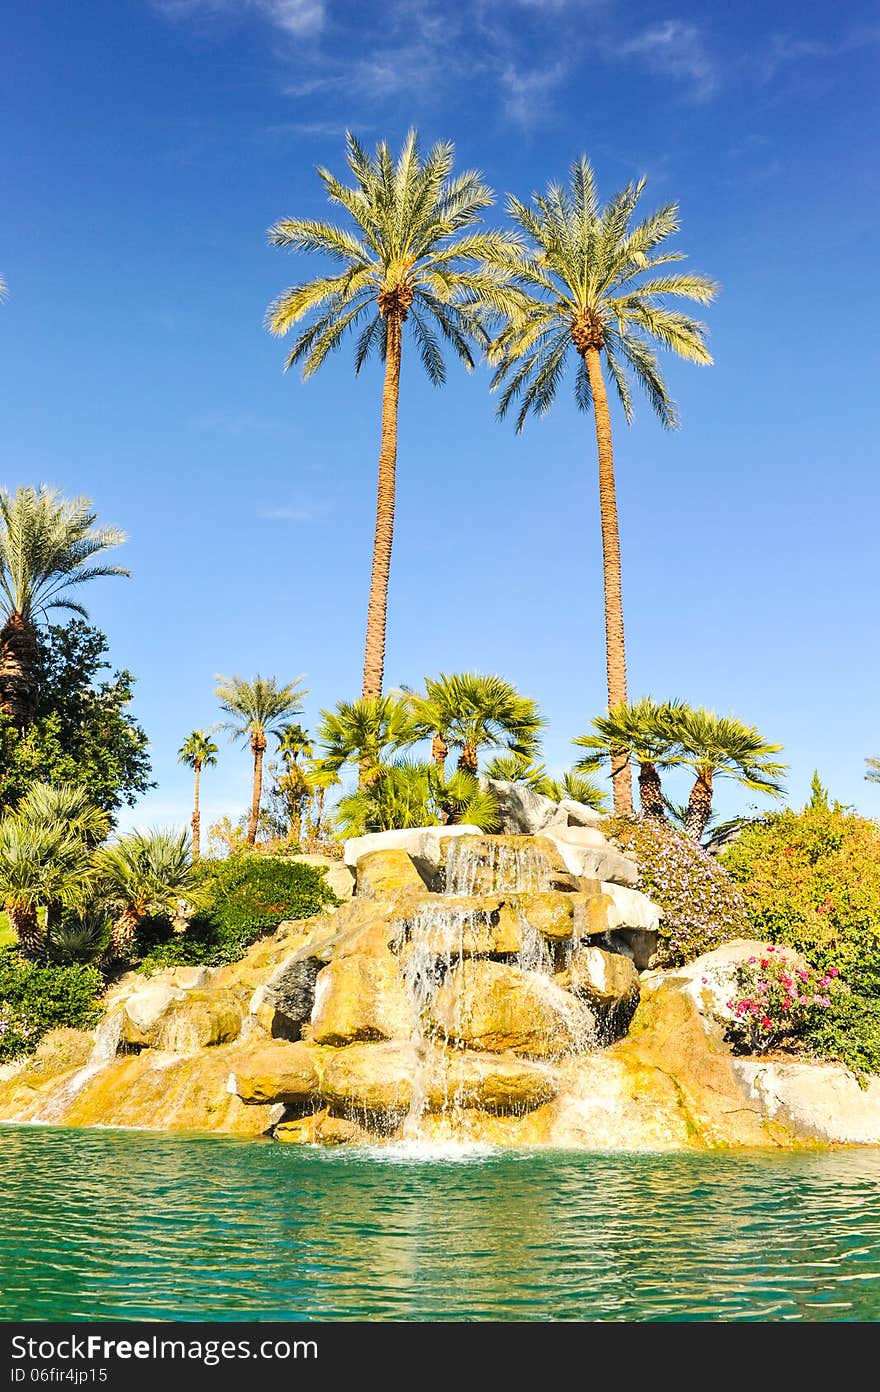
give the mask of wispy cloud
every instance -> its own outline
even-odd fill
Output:
[[[623,59],[632,58],[642,62],[651,71],[683,81],[689,86],[691,95],[698,100],[704,100],[715,92],[719,84],[718,67],[709,54],[702,31],[690,22],[673,18],[646,29],[632,38],[613,46],[616,56]]]
[[[330,505],[322,500],[310,503],[291,505],[284,505],[264,510],[259,514],[261,518],[268,520],[288,521],[298,523],[309,523],[317,521],[327,513]]]
[[[504,100],[505,113],[519,124],[525,126],[543,123],[552,115],[552,94],[567,75],[567,66],[560,62],[549,68],[522,70],[511,63],[501,71],[499,78]]]
[[[831,60],[855,50],[880,44],[880,23],[875,25],[857,26],[850,29],[833,42],[811,38],[778,33],[772,36],[764,52],[760,66],[761,77],[765,83],[773,79],[780,70],[792,64],[810,60],[821,62]]]
[[[153,0],[154,7],[169,18],[178,20],[219,18],[230,19],[240,18],[244,12],[255,13],[271,25],[291,35],[300,36],[315,34],[323,27],[325,19],[325,0]]]

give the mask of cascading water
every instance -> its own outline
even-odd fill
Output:
[[[538,847],[513,845],[501,838],[483,837],[461,837],[450,841],[445,872],[444,892],[448,896],[466,896],[495,891],[539,891],[548,888],[552,871],[547,857]]]

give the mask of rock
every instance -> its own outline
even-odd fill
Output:
[[[274,971],[265,985],[257,987],[248,1008],[274,1036],[294,1040],[300,1037],[303,1024],[310,1019],[313,1007],[317,975],[324,963],[312,954],[304,955],[300,952],[292,955]]]
[[[288,1104],[302,1103],[317,1096],[320,1088],[319,1052],[314,1045],[300,1041],[293,1043],[278,1041],[258,1046],[249,1052],[228,1078],[227,1091],[236,1095],[247,1104],[283,1103]]]
[[[356,867],[360,858],[374,851],[389,849],[403,849],[410,857],[429,888],[440,862],[440,845],[442,840],[464,835],[479,834],[479,828],[467,825],[437,826],[423,828],[405,829],[371,833],[344,842],[344,859],[347,866]]]
[[[487,1052],[510,1052],[538,1057],[554,1057],[585,1047],[595,1036],[595,1018],[589,1009],[546,977],[487,960],[466,959],[453,968],[431,1003],[428,1018],[435,1031],[450,1040]]]
[[[573,955],[570,969],[556,975],[554,979],[558,984],[587,1000],[590,1004],[600,1007],[609,1007],[631,999],[639,994],[639,974],[629,957],[616,953],[611,953],[594,946],[582,946]]]
[[[500,1113],[522,1113],[552,1100],[558,1089],[558,1076],[553,1069],[544,1064],[516,1057],[488,1053],[482,1054],[466,1050],[452,1050],[441,1053],[429,1064],[430,1078],[426,1091],[426,1106],[432,1111],[442,1111],[452,1107],[477,1107]]]
[[[169,985],[178,987],[185,991],[203,989],[210,984],[212,977],[215,973],[214,969],[203,966],[179,966],[162,971],[162,977]]]
[[[400,895],[424,893],[424,882],[412,859],[404,849],[383,849],[361,855],[357,863],[356,878],[358,896],[375,899],[391,899]]]
[[[658,934],[646,930],[621,928],[606,934],[606,944],[611,952],[628,957],[638,972],[650,970],[656,966],[658,943]]]
[[[521,946],[520,921],[513,907],[503,895],[460,897],[453,902],[430,899],[423,900],[407,917],[400,920],[401,941],[397,944],[401,963],[406,964],[414,955],[428,952],[438,958],[518,953]]]
[[[558,812],[558,804],[551,799],[536,792],[523,783],[482,777],[480,782],[495,798],[499,806],[501,834],[536,835],[544,829]]]
[[[292,862],[311,865],[324,870],[324,883],[338,899],[345,901],[351,898],[354,892],[355,878],[352,868],[341,861],[323,855],[312,853],[302,853],[288,857]]]
[[[608,909],[606,899],[599,893],[597,884],[594,893],[586,891],[567,893],[556,891],[539,891],[512,896],[509,902],[512,908],[522,914],[528,924],[549,941],[561,941],[584,938],[605,933],[608,927]]]
[[[284,1143],[332,1145],[374,1143],[376,1138],[356,1122],[346,1118],[332,1115],[326,1108],[303,1117],[274,1125],[273,1138]]]
[[[312,1036],[317,1043],[336,1045],[368,1040],[401,1038],[408,1039],[415,1025],[414,1009],[401,976],[397,958],[387,949],[385,955],[370,958],[352,957],[334,959],[318,973],[311,1022]]]
[[[183,1000],[172,1002],[157,1024],[154,1036],[154,1046],[165,1052],[179,1055],[196,1054],[202,1049],[230,1042],[238,1037],[244,1013],[240,1002],[228,993],[198,993],[194,991],[187,993]]]
[[[674,979],[682,983],[702,1014],[724,1023],[736,1018],[727,1005],[734,987],[736,966],[752,958],[759,960],[782,954],[797,968],[805,965],[803,958],[792,949],[782,950],[761,940],[733,939],[682,967],[674,968]]]
[[[579,802],[569,799],[564,799],[559,803],[557,817],[566,819],[563,824],[570,827],[597,825],[605,819],[606,814]]]
[[[736,1059],[733,1065],[734,1072],[741,1081],[750,1099],[758,1102],[770,1120],[783,1124],[795,1137],[825,1143],[855,1145],[880,1145],[880,1078],[874,1077],[862,1088],[855,1077],[841,1065],[781,1060],[775,1061]]]
[[[597,825],[559,825],[551,824],[544,834],[557,844],[562,843],[569,845],[594,849],[604,849],[611,845]]]
[[[142,989],[128,996],[124,1001],[123,1009],[125,1018],[121,1037],[125,1043],[147,1046],[153,1043],[159,1023],[172,1004],[185,998],[185,993],[181,988],[160,981],[146,983]]]
[[[94,1035],[88,1032],[68,1027],[59,1027],[48,1032],[42,1037],[36,1047],[33,1061],[48,1073],[81,1067],[91,1061],[94,1047]]]
[[[552,829],[544,833],[545,838],[556,846],[567,870],[577,877],[611,883],[622,886],[634,886],[638,880],[638,867],[618,850],[607,844],[603,847],[575,844],[566,839],[567,833],[559,836]]]
[[[395,1041],[391,1042],[361,1043],[327,1052],[321,1084],[321,1095],[334,1107],[359,1116],[377,1114],[385,1118],[399,1118],[408,1112],[412,1104],[419,1067],[419,1060],[414,1046],[410,1042]]]
[[[463,896],[516,893],[532,890],[578,891],[580,880],[567,870],[560,850],[553,841],[543,836],[532,837],[482,834],[442,844],[440,864],[433,883],[436,893],[452,893],[456,900]]]
[[[601,888],[608,901],[608,942],[612,949],[630,957],[639,971],[649,969],[654,963],[659,941],[660,909],[640,891],[604,881]]]

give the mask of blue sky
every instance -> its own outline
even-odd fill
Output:
[[[736,0],[728,6],[614,0],[382,0],[33,0],[5,16],[0,267],[11,292],[0,314],[4,482],[51,485],[92,499],[102,519],[125,528],[131,580],[96,581],[87,598],[92,619],[110,635],[112,660],[137,674],[136,712],[150,735],[157,786],[122,824],[187,820],[191,780],[175,753],[187,731],[216,721],[215,673],[305,675],[309,724],[321,708],[359,694],[374,507],[381,378],[378,364],[355,377],[345,348],[308,383],[282,371],[285,347],[262,327],[267,302],[318,265],[267,246],[266,229],[282,215],[324,215],[316,164],[344,174],[343,131],[397,146],[411,124],[424,140],[453,139],[458,168],[479,167],[500,197],[488,220],[503,222],[505,192],[527,197],[587,153],[606,196],[640,173],[648,177],[644,208],[677,199],[689,264],[721,281],[722,295],[708,311],[714,367],[666,363],[683,428],[666,435],[643,405],[632,428],[615,423],[631,695],[678,696],[749,720],[785,746],[791,802],[802,803],[815,767],[838,798],[880,816],[880,787],[864,782],[864,756],[879,753],[877,615],[876,277],[869,271],[880,209],[877,151],[880,23],[874,3]],[[400,410],[398,514],[392,568],[386,681],[414,683],[439,670],[499,671],[540,701],[548,721],[545,762],[559,772],[604,699],[602,595],[594,431],[564,388],[551,415],[529,423],[522,436],[495,420],[487,373],[450,367],[447,387],[432,389],[411,360],[404,363]],[[224,742],[220,764],[205,777],[203,823],[247,806],[249,756]],[[750,801],[729,789],[718,797],[725,814]]]

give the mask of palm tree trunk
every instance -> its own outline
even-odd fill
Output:
[[[700,843],[711,813],[713,796],[713,768],[704,766],[698,770],[688,803],[684,830],[688,836]]]
[[[598,347],[587,347],[584,354],[593,400],[599,463],[599,488],[604,580],[607,682],[609,709],[627,701],[627,692],[619,533],[610,417]],[[631,768],[626,753],[623,749],[612,754],[613,811],[618,815],[633,815]]]
[[[256,734],[251,737],[251,745],[254,761],[252,800],[246,840],[248,844],[255,845],[256,835],[259,816],[262,786],[262,763],[267,743],[265,737]]]
[[[46,944],[45,932],[38,922],[37,908],[6,904],[6,909],[10,923],[17,936],[20,953],[31,959],[39,959],[45,954]]]
[[[445,765],[448,754],[448,745],[442,734],[434,733],[432,740],[431,754],[435,763],[442,772],[445,768]]]
[[[666,816],[660,776],[655,764],[650,761],[641,761],[638,779],[641,811],[647,816],[657,820],[666,821]]]
[[[197,759],[194,765],[194,811],[191,819],[192,833],[192,856],[193,862],[198,862],[200,855],[200,802],[199,798],[200,790],[200,764]]]
[[[458,766],[459,770],[468,772],[476,776],[478,771],[478,755],[477,746],[473,743],[468,742],[463,747],[458,762]]]
[[[37,659],[37,641],[35,627],[18,612],[14,610],[0,632],[0,711],[10,719],[19,730],[25,730],[34,720],[38,692],[35,674]]]
[[[111,947],[114,957],[125,957],[133,941],[140,918],[139,912],[134,907],[127,907],[112,924],[111,931]]]
[[[379,460],[377,506],[366,638],[362,697],[368,698],[381,696],[384,671],[388,584],[393,536],[397,442],[397,424],[403,317],[400,311],[389,311],[386,317],[387,329],[387,350],[383,394],[381,440]]]

